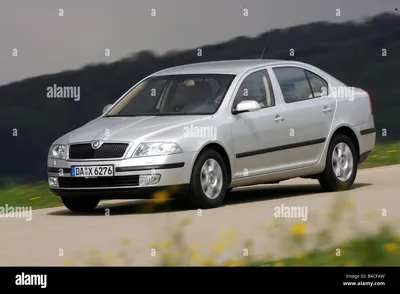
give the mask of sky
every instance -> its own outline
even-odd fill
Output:
[[[68,70],[78,69],[89,64],[114,62],[141,50],[149,50],[161,54],[168,51],[194,48],[226,41],[239,36],[256,36],[271,29],[288,27],[318,21],[342,22],[350,20],[358,20],[385,12],[400,13],[400,0],[395,0],[0,0],[0,85],[31,77]],[[105,56],[105,49],[110,49],[110,56]],[[336,9],[340,9],[341,15],[336,16]],[[17,49],[17,56],[13,56],[13,49]],[[248,15],[244,16],[244,9],[248,10]],[[62,8],[63,16],[59,15]]]

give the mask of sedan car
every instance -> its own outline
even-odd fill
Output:
[[[350,189],[356,177],[358,164],[364,161],[375,145],[375,130],[371,99],[368,93],[362,89],[348,86],[315,66],[299,62],[278,60],[236,60],[191,64],[162,70],[142,79],[113,104],[105,107],[101,116],[56,140],[49,149],[48,164],[48,181],[52,192],[60,196],[65,206],[73,212],[92,211],[102,199],[174,198],[183,199],[193,208],[212,208],[222,204],[227,193],[235,187],[273,183],[297,177],[317,179],[326,192]]]

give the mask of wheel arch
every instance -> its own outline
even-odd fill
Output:
[[[221,156],[224,162],[227,169],[228,177],[229,177],[228,182],[230,185],[232,178],[232,168],[230,159],[227,152],[224,147],[220,144],[215,142],[210,142],[202,147],[196,156],[192,169],[191,173],[193,173],[193,170],[196,162],[200,156],[202,154],[207,150],[213,150],[219,153]]]
[[[344,125],[339,127],[333,132],[333,133],[330,139],[329,144],[336,135],[341,134],[346,135],[353,143],[356,149],[357,156],[357,160],[360,156],[360,145],[359,140],[354,130],[349,126]]]

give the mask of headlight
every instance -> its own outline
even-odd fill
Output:
[[[56,144],[58,145],[52,145],[49,151],[49,155],[48,156],[52,158],[60,159],[64,159],[66,158],[65,155],[66,151],[65,153],[66,146],[64,145],[60,145]]]
[[[141,143],[137,148],[135,152],[134,153],[133,157],[138,157],[151,156],[162,155],[173,154],[182,153],[182,151],[178,145],[174,143]]]

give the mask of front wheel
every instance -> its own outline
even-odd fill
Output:
[[[80,213],[88,212],[92,211],[96,208],[100,201],[99,199],[90,198],[88,199],[83,198],[67,197],[61,197],[61,199],[66,208],[73,212]]]
[[[188,197],[188,201],[189,205],[195,208],[202,208],[204,209],[218,207],[224,200],[228,185],[228,173],[224,162],[219,153],[214,150],[210,149],[202,153],[196,161],[192,173],[190,187],[190,194]]]
[[[328,150],[325,169],[323,173],[319,175],[318,180],[322,187],[329,192],[348,190],[352,185],[356,177],[358,165],[357,155],[355,147],[350,138],[343,134],[339,134],[332,138]]]

